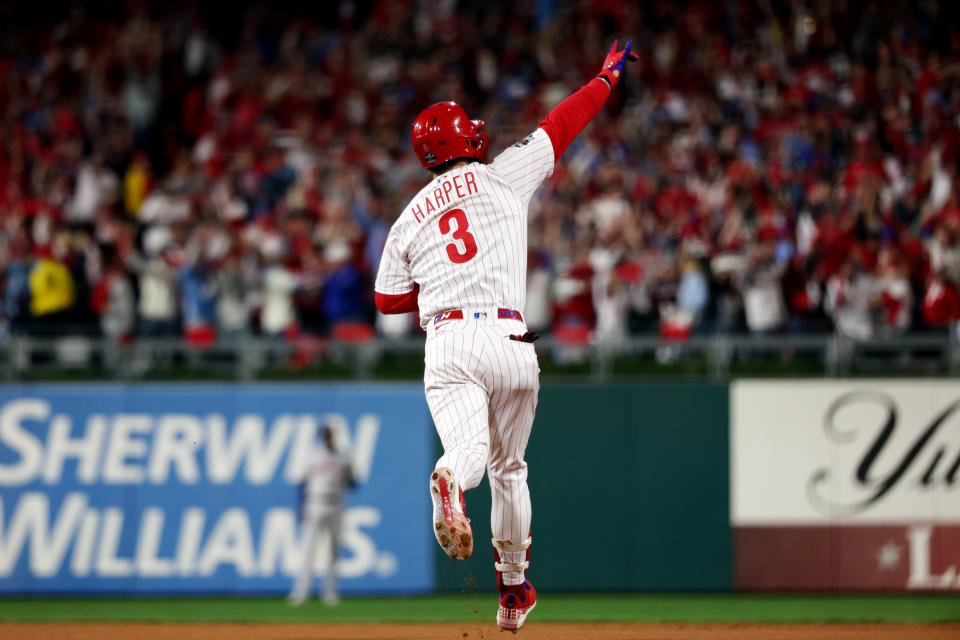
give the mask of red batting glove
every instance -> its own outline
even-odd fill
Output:
[[[612,45],[604,61],[602,69],[598,77],[606,82],[611,91],[616,85],[622,75],[623,69],[627,61],[635,61],[639,60],[639,56],[635,53],[631,52],[632,44],[632,40],[628,41],[624,50],[616,51],[619,41],[617,38]]]

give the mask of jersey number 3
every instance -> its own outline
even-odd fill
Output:
[[[439,218],[439,227],[441,234],[445,236],[451,232],[451,219],[456,224],[452,234],[453,239],[462,242],[464,251],[460,251],[459,245],[455,242],[447,244],[445,248],[449,258],[453,263],[460,264],[468,262],[478,254],[478,248],[474,236],[468,231],[469,225],[465,212],[461,209],[452,209]]]

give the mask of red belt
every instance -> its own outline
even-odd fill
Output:
[[[434,325],[444,321],[461,319],[465,318],[463,310],[457,309],[443,312],[434,316]],[[515,310],[503,308],[497,308],[497,317],[500,319],[513,319],[523,321],[521,313]],[[479,319],[486,318],[486,312],[473,312],[473,319]]]

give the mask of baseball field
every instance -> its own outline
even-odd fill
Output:
[[[501,637],[494,620],[496,601],[487,594],[462,594],[424,597],[350,597],[334,608],[315,601],[295,608],[276,598],[37,598],[0,599],[0,638],[7,640],[37,640],[50,638],[142,640],[175,638],[185,640],[253,639],[320,640],[339,638],[364,640],[475,638]],[[528,640],[602,639],[849,639],[960,639],[960,595],[842,595],[752,595],[546,594],[520,634]]]

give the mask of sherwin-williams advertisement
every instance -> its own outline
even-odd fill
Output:
[[[411,592],[431,590],[435,584],[429,500],[425,500],[424,473],[433,463],[433,430],[420,384],[402,385],[24,385],[0,387],[0,593],[71,592],[206,592],[281,593],[289,589],[291,578],[306,559],[298,519],[297,490],[321,425],[333,424],[364,482],[350,494],[345,518],[339,571],[344,592]],[[313,558],[318,576],[325,573],[328,557]]]

